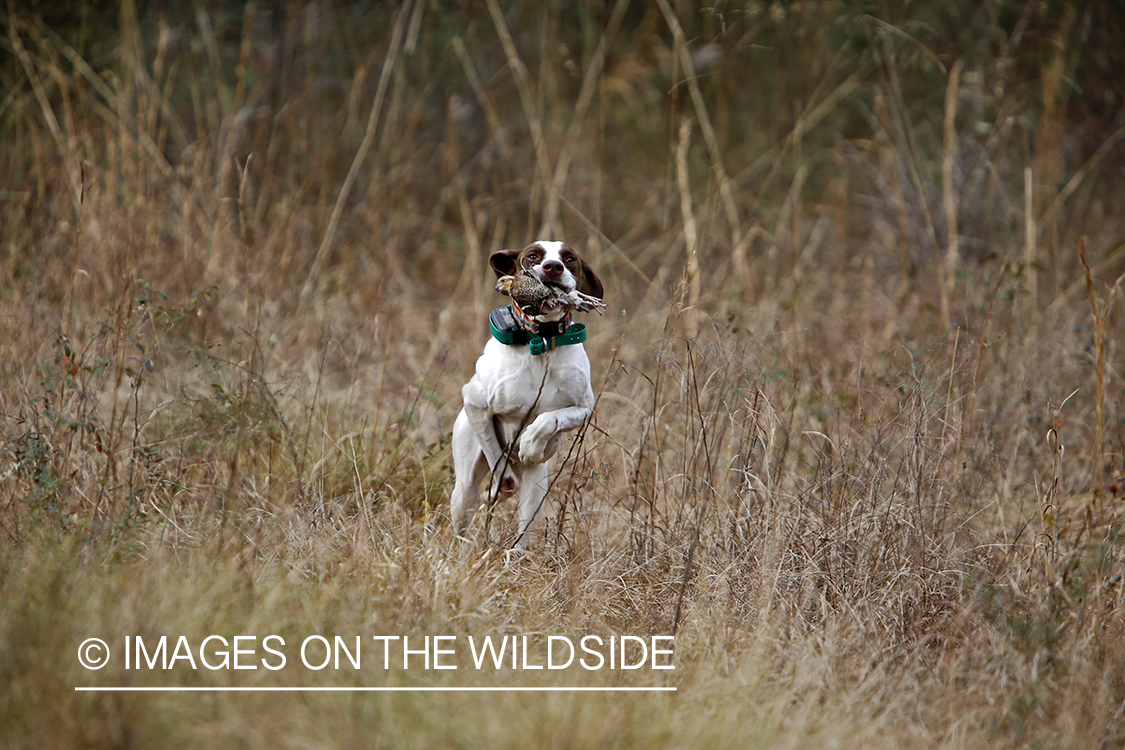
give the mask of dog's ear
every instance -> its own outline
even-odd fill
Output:
[[[522,250],[500,250],[495,252],[490,256],[489,261],[490,265],[498,277],[515,274],[518,269],[518,258]]]
[[[604,292],[603,285],[599,278],[586,261],[579,259],[583,269],[582,278],[578,291],[599,299],[603,299]]]

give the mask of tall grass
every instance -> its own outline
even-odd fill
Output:
[[[947,16],[935,6],[872,9],[852,4],[470,4],[448,7],[419,1],[391,4],[89,4],[74,12],[5,8],[0,123],[0,407],[0,598],[0,735],[6,745],[639,746],[1091,747],[1121,744],[1124,704],[1121,341],[1120,125],[1105,108],[1122,94],[1112,75],[1120,17],[1105,8],[1021,10],[992,2]],[[486,255],[546,235],[566,239],[595,265],[611,311],[588,321],[598,409],[556,459],[547,522],[521,565],[503,565],[516,531],[513,509],[502,504],[459,539],[445,520],[452,471],[447,439],[494,304]],[[84,639],[218,634],[303,635],[675,635],[675,671],[659,673],[329,670],[324,672],[83,670],[73,656]],[[75,685],[280,686],[675,685],[676,694],[425,695],[87,694]]]

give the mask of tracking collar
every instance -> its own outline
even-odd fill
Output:
[[[528,344],[532,355],[539,355],[561,346],[581,343],[587,340],[586,326],[579,323],[569,324],[569,314],[560,321],[550,323],[538,322],[528,316],[514,304],[496,308],[489,315],[490,329],[494,338],[503,344],[517,346]]]

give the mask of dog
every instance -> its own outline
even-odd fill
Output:
[[[568,333],[569,310],[564,305],[531,317],[520,314],[518,305],[513,304],[515,317],[523,331],[517,331],[513,343],[502,343],[497,327],[476,364],[475,376],[462,388],[463,407],[454,424],[452,437],[455,483],[450,499],[451,519],[459,535],[466,531],[479,505],[481,480],[488,478],[489,501],[518,492],[518,535],[513,552],[526,553],[531,533],[543,516],[548,485],[548,462],[558,449],[563,433],[580,427],[591,414],[594,406],[589,360],[582,344],[586,330],[580,325],[581,335]],[[490,265],[498,277],[511,276],[522,270],[537,275],[544,283],[601,300],[603,284],[588,264],[564,242],[539,240],[521,250],[501,250],[490,255]]]

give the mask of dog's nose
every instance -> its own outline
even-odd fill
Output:
[[[541,265],[541,270],[545,277],[554,278],[561,276],[564,270],[564,266],[561,261],[555,260],[546,260]]]

